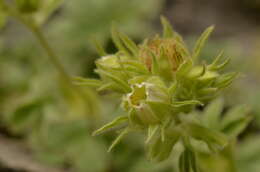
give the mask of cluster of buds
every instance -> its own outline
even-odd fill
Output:
[[[166,159],[170,154],[173,147],[177,142],[181,142],[186,149],[180,157],[180,168],[189,168],[195,171],[197,170],[195,154],[191,142],[193,140],[199,140],[207,144],[210,150],[215,151],[224,147],[227,143],[227,138],[223,133],[213,130],[204,125],[197,120],[190,118],[189,114],[193,111],[196,106],[201,106],[216,97],[220,90],[228,86],[236,76],[236,73],[231,73],[221,74],[220,70],[228,64],[229,60],[225,60],[220,64],[222,53],[220,53],[212,63],[207,65],[206,63],[201,64],[198,59],[201,50],[214,27],[207,28],[198,40],[192,53],[189,52],[181,36],[173,30],[168,21],[162,17],[163,33],[161,37],[157,35],[154,38],[145,40],[141,45],[137,45],[128,37],[122,33],[112,29],[112,37],[115,44],[118,49],[117,53],[109,55],[98,45],[102,57],[96,61],[97,68],[95,72],[100,75],[100,79],[95,79],[75,78],[75,81],[79,84],[95,87],[99,91],[110,91],[122,95],[122,107],[125,111],[127,115],[121,116],[94,132],[94,135],[99,134],[109,129],[119,126],[124,126],[119,135],[111,145],[110,150],[128,133],[132,131],[139,131],[147,133],[146,142],[149,159],[156,161],[161,161]]]

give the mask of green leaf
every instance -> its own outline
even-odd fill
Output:
[[[168,133],[167,131],[165,139],[163,142],[160,136],[158,136],[151,141],[148,145],[148,158],[152,160],[152,161],[159,162],[164,160],[168,158],[169,157],[174,146],[177,142],[179,140],[180,134],[177,130],[173,129]]]
[[[215,93],[217,93],[215,92],[219,89],[215,88],[202,88],[204,89],[200,89],[198,92],[198,94],[203,96],[206,95],[211,95]]]
[[[181,64],[176,73],[177,79],[180,79],[178,80],[182,79],[183,75],[184,77],[189,71],[190,73],[191,68],[192,70],[193,63],[192,61],[188,59],[189,60],[187,60]]]
[[[93,87],[97,88],[95,87],[100,87],[103,83],[103,82],[97,79],[93,79],[80,77],[74,77],[72,78],[74,82],[76,85],[87,86]]]
[[[111,122],[105,125],[99,129],[92,133],[94,134],[92,134],[93,136],[96,135],[103,133],[105,131],[114,127],[122,124],[128,121],[128,117],[126,116],[122,116],[118,117]]]
[[[126,55],[130,56],[130,54],[126,47],[122,44],[122,41],[120,37],[120,34],[115,27],[116,26],[112,26],[111,31],[112,39],[115,45],[118,49],[118,50],[124,52]]]
[[[235,121],[234,121],[227,126],[223,129],[223,132],[231,137],[236,137],[247,127],[249,123],[252,119],[252,117],[250,116],[246,116],[242,118]]]
[[[220,119],[221,111],[222,113],[224,102],[223,104],[223,99],[220,98],[213,101],[206,107],[204,112],[202,122],[203,120],[203,124],[209,128],[214,129],[219,129]]]
[[[152,74],[158,74],[159,72],[159,64],[155,54],[154,54],[151,50],[150,53],[152,57]]]
[[[207,40],[211,33],[214,29],[214,26],[211,26],[209,27],[205,30],[197,41],[194,47],[194,48],[193,52],[192,57],[194,60],[195,61],[198,57],[200,54],[201,50],[204,46]]]
[[[242,132],[251,120],[251,116],[249,116],[247,115],[248,111],[248,108],[245,106],[239,106],[233,108],[226,113],[222,121],[221,126],[222,131],[227,134],[232,136],[236,136]]]
[[[218,70],[222,69],[230,62],[230,58],[226,59],[222,64],[219,64],[220,60],[223,55],[223,51],[221,51],[215,59],[208,67],[209,70]]]
[[[107,54],[105,50],[101,44],[99,44],[101,43],[96,40],[93,41],[97,51],[100,56],[106,56]]]
[[[214,84],[214,88],[215,87],[219,89],[224,88],[229,86],[238,75],[238,73],[234,72],[230,73],[224,74],[220,76],[219,76]]]
[[[171,25],[167,19],[163,16],[160,17],[163,28],[163,38],[172,38],[174,36],[174,32]]]
[[[210,69],[213,70],[220,70],[224,68],[228,63],[229,65],[229,63],[231,59],[229,58],[228,58],[221,64],[219,64],[219,65],[212,68]]]
[[[124,136],[128,134],[130,132],[129,128],[125,128],[118,136],[113,142],[109,148],[108,151],[109,152],[122,140]]]
[[[118,77],[114,75],[99,69],[97,69],[96,72],[101,75],[102,75],[112,80],[113,81],[119,86],[126,92],[130,92],[131,90],[130,86],[124,81]]]
[[[130,39],[127,35],[123,33],[119,33],[119,35],[126,48],[128,48],[135,58],[138,54],[139,50],[139,49],[135,43],[135,42]]]
[[[214,145],[218,145],[219,148],[223,148],[224,147],[228,144],[228,140],[227,140],[226,136],[225,136],[219,132],[214,131],[210,129],[204,127],[200,125],[193,123],[186,123],[184,126],[185,131],[191,136],[195,138],[195,139],[202,140],[208,143],[210,143]]]
[[[140,72],[144,74],[147,74],[148,72],[147,68],[142,64],[139,62],[131,60],[123,60],[121,61],[122,63],[125,67],[126,69],[128,65],[129,66],[136,70],[136,71]]]
[[[185,101],[177,101],[173,102],[173,105],[171,106],[175,107],[179,107],[189,105],[202,105],[203,107],[203,103],[197,100],[189,100]]]
[[[178,87],[178,83],[176,82],[174,82],[174,84],[173,82],[169,88],[169,92],[168,90],[170,96],[172,97],[172,95],[173,97]]]
[[[154,136],[156,132],[159,128],[159,126],[157,125],[149,125],[148,130],[148,135],[146,140],[145,143],[148,144]]]

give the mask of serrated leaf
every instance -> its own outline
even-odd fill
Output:
[[[129,128],[125,128],[118,136],[113,142],[109,148],[108,151],[109,152],[122,140],[124,136],[128,134],[130,131],[130,129]]]
[[[207,40],[211,33],[214,29],[214,26],[211,26],[209,27],[205,30],[197,41],[194,47],[193,53],[192,56],[193,59],[196,60],[200,54],[201,50],[204,46]]]
[[[99,129],[92,133],[94,134],[92,134],[93,136],[96,135],[100,134],[106,131],[107,130],[122,124],[128,121],[128,117],[126,116],[122,116],[118,117],[111,122],[105,125]]]
[[[217,99],[212,102],[206,107],[204,112],[202,122],[203,120],[203,124],[209,128],[213,129],[217,129],[219,128],[221,112],[222,112],[224,103],[223,104],[223,99],[219,98],[220,99]]]

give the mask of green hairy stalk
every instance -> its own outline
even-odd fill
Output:
[[[195,107],[203,105],[216,98],[220,91],[230,85],[237,75],[235,72],[226,73],[220,72],[228,63],[230,59],[222,60],[222,52],[218,55],[212,63],[208,64],[199,62],[200,53],[206,42],[214,27],[212,26],[206,29],[197,41],[192,52],[188,50],[181,36],[173,30],[168,21],[162,16],[163,33],[162,36],[157,35],[153,38],[144,40],[139,46],[127,36],[112,27],[112,38],[119,51],[114,54],[107,54],[99,45],[98,48],[102,57],[95,62],[97,67],[95,71],[100,77],[100,79],[87,79],[79,77],[75,78],[76,84],[93,87],[100,92],[105,92],[117,93],[121,95],[121,105],[125,112],[125,115],[119,117],[94,132],[93,135],[97,135],[113,128],[120,128],[118,136],[107,151],[111,151],[129,132],[137,132],[146,133],[145,144],[149,160],[159,162],[168,158],[173,148],[177,143],[182,145],[183,151],[179,158],[179,168],[181,172],[187,172],[191,171],[196,172],[200,169],[197,158],[197,153],[200,149],[196,142],[206,145],[207,150],[213,154],[222,150],[229,144],[229,140],[236,137],[239,132],[245,127],[249,120],[242,112],[240,115],[229,113],[224,119],[220,120],[222,102],[218,100],[209,106],[203,115],[198,115],[194,114]]]

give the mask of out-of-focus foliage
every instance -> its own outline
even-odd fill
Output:
[[[178,172],[178,158],[184,149],[180,144],[176,144],[168,160],[157,164],[147,161],[143,148],[143,134],[133,134],[123,140],[114,151],[109,154],[105,151],[115,136],[114,134],[107,134],[101,137],[91,137],[90,133],[99,126],[123,113],[119,106],[120,100],[117,95],[107,95],[105,91],[100,97],[91,89],[82,89],[92,101],[86,102],[68,86],[58,75],[47,59],[45,53],[34,38],[23,27],[7,16],[3,4],[4,0],[0,0],[0,105],[1,109],[0,116],[0,129],[5,128],[14,136],[26,140],[34,151],[34,156],[43,163],[60,167],[67,167],[80,172],[90,171],[97,172],[111,171],[148,172]],[[151,23],[155,18],[159,18],[158,13],[164,1],[160,0],[41,0],[40,5],[29,9],[21,9],[25,16],[33,14],[36,23],[42,26],[51,45],[57,52],[69,73],[74,75],[93,76],[94,60],[97,56],[93,45],[94,39],[102,43],[110,54],[115,50],[111,42],[109,31],[113,22],[138,42],[151,33],[154,27]],[[203,121],[211,121],[209,127],[218,128],[219,124],[223,125],[225,120],[229,121],[225,130],[232,134],[242,133],[237,140],[232,139],[231,144],[218,154],[210,156],[201,142],[193,142],[194,146],[200,151],[199,156],[200,168],[204,171],[228,172],[236,170],[240,172],[255,172],[260,171],[259,129],[260,125],[260,91],[259,87],[260,59],[259,43],[260,37],[254,37],[253,41],[246,37],[229,39],[220,36],[220,38],[212,39],[202,52],[201,58],[210,63],[213,59],[207,59],[216,56],[216,50],[225,49],[224,56],[232,58],[232,63],[223,71],[240,71],[240,77],[223,94],[225,101],[219,99],[206,106],[203,111],[198,110],[191,113],[194,117],[203,116]],[[240,0],[243,9],[248,9],[253,15],[259,12],[259,2],[254,0]],[[252,114],[254,118],[248,128],[244,129],[244,124],[248,123]],[[37,0],[20,0],[21,3],[26,2],[37,2]],[[192,31],[194,23],[186,23]],[[238,106],[238,104],[246,104],[246,106]],[[19,0],[9,1],[5,2],[15,2]],[[251,109],[249,115],[247,109]]]

